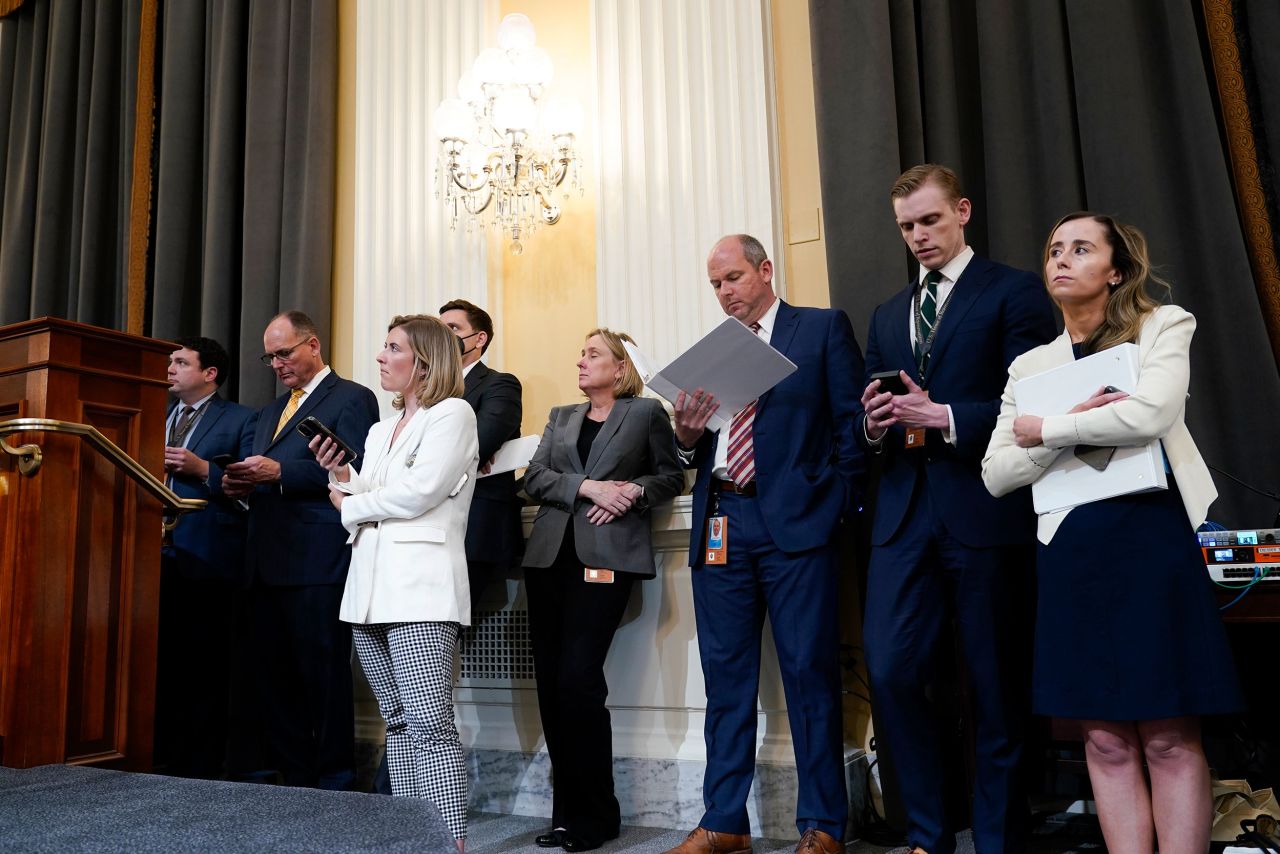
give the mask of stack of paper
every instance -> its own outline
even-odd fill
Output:
[[[1104,471],[1098,471],[1076,457],[1069,449],[1060,455],[1032,486],[1034,510],[1038,513],[1052,512],[1119,495],[1167,488],[1164,460],[1158,439],[1144,445],[1118,448]],[[1128,342],[1015,382],[1014,391],[1019,413],[1043,416],[1064,414],[1108,385],[1132,393],[1136,388],[1139,371],[1138,346]]]
[[[729,317],[664,368],[658,370],[652,361],[631,343],[623,343],[646,386],[674,405],[681,389],[691,393],[700,388],[714,396],[720,405],[706,429],[717,431],[728,425],[733,415],[795,371],[797,366],[735,318]]]

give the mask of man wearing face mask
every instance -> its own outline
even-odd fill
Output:
[[[440,307],[439,318],[453,330],[463,344],[462,361],[465,386],[464,399],[475,410],[478,433],[480,467],[482,475],[503,442],[519,437],[522,417],[522,387],[515,375],[491,369],[480,360],[494,339],[493,321],[488,313],[468,300],[455,299]],[[469,515],[466,543],[472,611],[476,612],[484,588],[491,579],[499,578],[520,560],[523,543],[520,521],[520,506],[513,472],[484,476],[477,480]]]

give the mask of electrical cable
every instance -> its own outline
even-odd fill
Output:
[[[1213,465],[1206,463],[1207,467],[1211,470],[1229,479],[1248,490],[1277,502],[1280,503],[1280,494],[1259,488]],[[1278,508],[1275,520],[1272,527],[1280,528],[1280,508]]]
[[[1239,590],[1241,591],[1231,602],[1219,607],[1220,612],[1231,608],[1244,598],[1267,574],[1255,566],[1254,569],[1254,578],[1249,582],[1242,586],[1227,585],[1216,581],[1214,583],[1221,587],[1232,590]]]

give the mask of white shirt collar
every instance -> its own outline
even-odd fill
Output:
[[[939,269],[946,282],[953,284],[958,280],[975,254],[972,248],[966,245],[956,256]],[[917,282],[922,283],[929,270],[922,265],[919,269]]]
[[[770,338],[776,322],[776,317],[781,301],[775,294],[773,302],[763,316],[757,321],[761,328],[761,334],[767,338]]]
[[[320,383],[332,372],[330,367],[326,365],[302,388],[304,398],[311,394]]]
[[[462,367],[462,372],[464,379],[465,379],[474,367],[479,364],[481,360],[476,360],[476,361]]]

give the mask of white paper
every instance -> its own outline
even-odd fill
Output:
[[[1076,457],[1071,448],[1066,449],[1032,485],[1033,505],[1037,514],[1056,511],[1119,495],[1167,488],[1163,453],[1158,439],[1144,445],[1118,447],[1105,470],[1098,471]],[[1064,414],[1108,384],[1131,394],[1136,388],[1139,371],[1139,351],[1136,345],[1127,342],[1016,382],[1014,392],[1019,413],[1043,416]]]
[[[699,388],[713,395],[721,405],[708,423],[708,429],[718,431],[729,424],[734,414],[765,393],[796,370],[797,366],[735,318],[729,317],[660,371],[655,369],[654,363],[633,345],[623,342],[646,387],[674,405],[681,390],[692,392]]]
[[[490,469],[487,473],[477,474],[477,478],[513,471],[527,466],[539,446],[541,437],[537,435],[530,435],[507,441],[495,453]],[[479,465],[483,466],[486,461],[481,460]]]

